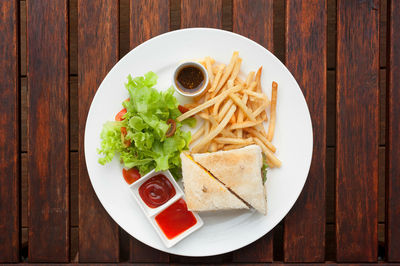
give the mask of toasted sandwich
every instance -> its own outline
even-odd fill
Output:
[[[219,181],[193,160],[191,156],[181,152],[182,170],[185,198],[189,210],[196,211],[207,211],[233,209],[248,209],[249,207],[232,193]]]
[[[246,203],[254,208],[261,213],[265,215],[267,211],[266,195],[261,171],[263,160],[261,152],[261,148],[257,145],[251,145],[239,149],[209,153],[197,154],[192,154],[194,161],[202,166],[208,171],[238,197]]]

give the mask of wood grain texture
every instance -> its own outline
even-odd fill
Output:
[[[155,249],[151,247],[146,245],[139,241],[131,237],[130,244],[130,259],[129,257],[130,262],[141,263],[168,263],[169,261],[169,254]]]
[[[132,49],[143,42],[151,38],[163,33],[167,32],[169,29],[169,0],[130,0],[130,48]]]
[[[181,28],[197,27],[222,28],[222,0],[181,0]]]
[[[91,102],[98,87],[105,76],[112,67],[118,60],[119,48],[118,24],[119,20],[118,16],[119,10],[118,0],[106,0],[100,2],[96,0],[78,0],[78,95],[79,117],[79,262],[119,262],[119,247],[118,226],[105,211],[94,192],[87,172],[84,153],[84,131],[87,115]]]
[[[378,30],[379,20],[379,4],[377,0],[369,1],[353,1],[337,0],[337,118],[336,137],[336,226],[337,258],[339,262],[347,261],[370,262],[377,261],[377,224],[378,180],[378,152],[379,118],[379,38]]]
[[[64,0],[28,0],[27,5],[27,45],[28,111],[28,169],[29,249],[29,261],[34,262],[44,261],[49,262],[68,262],[69,258],[69,126],[68,115],[69,111],[68,64],[68,2]]]
[[[252,1],[238,0],[234,0],[233,3],[232,27],[234,32],[241,34],[259,43],[271,51],[273,51],[273,0],[258,0]],[[266,235],[249,245],[243,248],[233,252],[233,262],[269,262],[273,260],[273,230]]]
[[[326,42],[327,13],[325,0],[317,0],[294,1],[286,0],[286,65],[298,82],[306,99],[311,115],[314,139],[313,152],[313,158],[307,180],[302,192],[295,205],[285,218],[284,237],[284,261],[289,262],[324,262],[325,253],[325,188],[326,132],[326,102],[327,98],[326,81],[326,57],[327,53]]]
[[[273,0],[255,0],[251,1],[243,0],[233,0],[233,12],[232,16],[233,20],[233,31],[257,42],[272,52],[273,52]]]
[[[19,175],[19,114],[19,68],[18,64],[19,60],[18,49],[18,27],[19,1],[13,0],[0,1],[0,102],[0,206],[0,262],[18,262],[19,258],[19,217]]]
[[[133,49],[138,45],[151,38],[168,31],[170,22],[169,13],[169,0],[130,0],[130,48]],[[169,262],[169,256],[167,253],[159,251],[144,244],[132,237],[130,241],[130,253],[129,260],[132,262]]]
[[[388,117],[387,128],[387,137],[388,145],[386,146],[387,166],[386,176],[387,184],[387,232],[387,260],[393,262],[400,262],[400,173],[400,108],[399,104],[400,98],[400,19],[400,1],[392,0],[388,6],[389,10],[388,16],[389,20],[389,32],[388,54],[387,101],[387,113]]]

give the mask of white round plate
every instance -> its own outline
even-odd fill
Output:
[[[114,66],[102,82],[93,100],[88,115],[85,132],[85,158],[92,185],[101,203],[113,219],[127,232],[140,241],[154,248],[173,254],[189,256],[209,256],[233,251],[249,244],[266,234],[283,219],[297,199],[307,178],[312,156],[313,137],[311,120],[306,102],[298,84],[286,67],[270,52],[255,42],[235,33],[215,29],[193,28],[169,32],[148,40],[131,51]],[[267,95],[271,95],[271,84],[274,80],[278,83],[278,95],[276,129],[273,143],[277,148],[276,156],[282,160],[282,167],[268,171],[267,188],[268,214],[264,216],[254,211],[229,211],[200,214],[204,221],[204,226],[172,248],[166,248],[132,197],[122,176],[122,167],[117,158],[107,165],[103,166],[99,164],[97,150],[100,144],[100,133],[104,122],[114,119],[116,113],[122,109],[121,102],[129,96],[124,86],[130,73],[133,77],[143,75],[149,71],[155,72],[158,76],[157,89],[164,90],[171,86],[173,71],[179,62],[212,56],[218,62],[229,63],[233,51],[239,51],[239,55],[242,59],[242,76],[263,66],[262,86]],[[180,102],[184,102],[182,96],[175,94]]]

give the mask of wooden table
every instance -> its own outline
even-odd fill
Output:
[[[0,262],[83,262],[212,263],[302,262],[400,262],[400,0],[354,0],[252,0],[69,0],[0,0]],[[306,98],[313,122],[314,138],[313,160],[307,182],[299,199],[288,215],[273,231],[249,246],[227,254],[203,258],[191,258],[169,255],[144,245],[128,235],[108,216],[93,192],[84,162],[83,139],[86,117],[94,93],[108,71],[127,52],[149,38],[168,31],[187,27],[212,27],[230,30],[251,38],[275,53],[286,65],[296,78]]]

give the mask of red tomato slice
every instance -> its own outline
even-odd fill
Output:
[[[178,106],[179,111],[183,114],[187,112],[188,111],[190,110],[186,107],[181,105]]]
[[[125,119],[123,117],[127,112],[127,111],[125,108],[123,109],[115,116],[115,120],[117,121],[121,121]]]
[[[135,168],[130,168],[132,169],[126,170],[124,167],[123,169],[123,176],[125,180],[128,184],[132,184],[133,183],[139,179],[141,178],[139,171]]]

